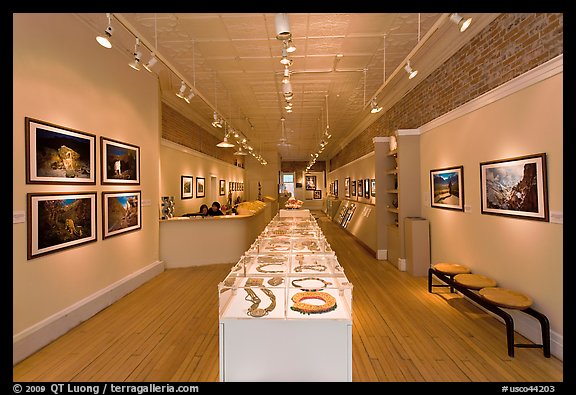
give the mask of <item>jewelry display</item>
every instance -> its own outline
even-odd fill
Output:
[[[278,276],[276,277],[272,277],[272,278],[268,280],[268,284],[272,286],[276,286],[282,284],[284,280],[283,277],[278,277]]]
[[[263,278],[255,278],[251,277],[249,278],[248,278],[245,284],[246,287],[253,286],[262,286],[263,284]]]
[[[251,288],[245,288],[247,295],[244,299],[248,301],[253,303],[247,310],[247,315],[257,318],[262,317],[269,314],[269,312],[273,311],[276,305],[276,298],[273,292],[266,288],[262,287],[261,290],[270,298],[271,302],[269,306],[263,309],[259,307],[261,300]]]
[[[314,264],[302,265],[298,266],[293,270],[296,272],[302,272],[302,270],[311,270],[321,272],[325,271],[328,268],[324,265],[318,264],[316,261]]]
[[[280,257],[272,255],[266,255],[264,256],[260,256],[258,257],[258,261],[259,263],[276,264],[281,264],[285,262],[286,262],[287,258],[285,257]]]
[[[307,249],[311,251],[320,251],[320,248],[316,241],[311,240],[309,241],[302,241],[295,244],[294,249],[297,250],[303,250]]]
[[[323,279],[315,277],[307,277],[305,278],[295,279],[291,282],[292,286],[299,288],[303,291],[308,292],[314,292],[321,291],[328,286],[333,284],[330,282],[328,282]],[[296,284],[303,281],[310,281],[308,280],[320,281],[323,285],[323,286],[316,288],[303,288],[302,285]]]
[[[282,270],[265,270],[262,268],[269,266],[283,266],[283,263],[265,263],[258,265],[256,268],[257,271],[263,273],[282,273],[284,272],[283,268]]]
[[[232,277],[225,278],[224,285],[228,287],[232,287],[234,285],[236,278]]]
[[[303,314],[320,314],[329,312],[335,310],[337,307],[336,303],[336,299],[331,295],[325,292],[298,292],[291,298],[294,303],[294,305],[290,307],[291,310],[299,312]],[[320,300],[325,303],[322,305],[316,305],[305,303],[304,301],[309,299]]]

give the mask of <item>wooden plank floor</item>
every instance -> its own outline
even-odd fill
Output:
[[[315,212],[319,224],[353,285],[353,382],[563,382],[563,362],[554,357],[545,359],[541,349],[516,349],[514,359],[507,355],[505,325],[460,297],[441,290],[436,294],[428,294],[426,277],[417,278],[399,271],[388,262],[376,260],[346,232],[320,212]],[[218,311],[217,284],[224,279],[234,263],[168,270],[150,281],[13,367],[13,380],[17,382],[51,381],[56,382],[205,382],[219,381]],[[531,342],[516,333],[516,342]]]

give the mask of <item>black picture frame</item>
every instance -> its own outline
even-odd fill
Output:
[[[454,166],[430,170],[430,195],[431,207],[436,208],[461,211],[464,211],[464,169],[462,164],[458,166]]]
[[[346,177],[348,178],[345,178],[345,197],[350,197],[350,177]]]
[[[103,239],[142,229],[141,191],[107,191],[102,193],[102,235]]]
[[[97,240],[97,221],[96,217],[97,205],[97,193],[92,191],[88,192],[79,192],[43,193],[27,193],[27,256],[28,260],[66,249],[74,247]]]
[[[363,185],[363,179],[359,179],[358,181],[357,188],[357,196],[359,197],[363,197],[364,186]]]
[[[370,198],[370,179],[364,179],[364,197],[368,199]]]
[[[193,198],[193,176],[182,175],[181,178],[181,198],[182,200],[189,199]]]
[[[43,184],[96,185],[96,135],[25,116],[25,136],[26,184]]]
[[[356,195],[356,180],[352,180],[351,183],[350,189],[351,193],[351,196],[355,197]]]
[[[219,196],[224,196],[226,194],[225,187],[226,183],[225,180],[221,179],[219,182]]]
[[[201,198],[205,197],[205,178],[203,177],[196,177],[196,198]]]
[[[320,199],[322,199],[322,191],[320,190],[315,190],[314,193],[313,198],[317,200]]]
[[[140,147],[132,144],[127,143],[101,136],[101,184],[106,185],[140,185]]]
[[[376,197],[376,181],[375,179],[371,179],[370,192],[370,194],[372,197]]]
[[[306,191],[307,190],[312,190],[312,191],[316,190],[316,176],[305,176]]]
[[[547,159],[545,153],[534,154],[490,161],[480,163],[481,197],[481,214],[496,215],[549,222],[548,192],[547,187]]]

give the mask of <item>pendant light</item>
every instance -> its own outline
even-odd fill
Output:
[[[101,45],[106,48],[110,48],[112,47],[111,38],[114,30],[112,26],[111,25],[111,15],[110,13],[106,13],[106,15],[108,19],[108,25],[105,30],[103,35],[100,35],[96,37],[97,42]]]

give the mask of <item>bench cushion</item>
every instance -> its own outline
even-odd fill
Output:
[[[531,298],[528,296],[516,291],[495,287],[493,287],[480,289],[479,293],[485,300],[498,306],[514,309],[525,309],[531,306],[533,302]]]
[[[465,274],[459,274],[454,277],[454,281],[459,284],[467,288],[477,290],[488,287],[494,287],[497,285],[496,281],[483,275],[477,274],[463,273]]]

